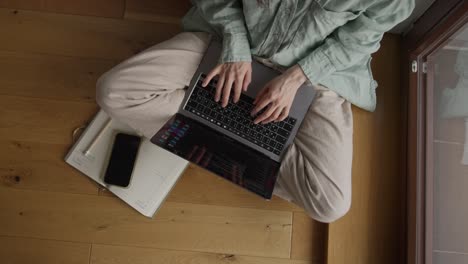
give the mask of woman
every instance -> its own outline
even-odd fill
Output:
[[[178,109],[184,96],[184,87],[188,85],[212,36],[223,40],[223,48],[219,63],[208,75],[207,81],[217,75],[219,79],[215,99],[225,106],[230,96],[236,103],[242,90],[248,89],[252,73],[251,62],[253,58],[268,66],[280,69],[283,73],[269,82],[256,98],[253,114],[265,109],[255,120],[256,124],[282,120],[287,116],[297,89],[306,81],[311,89],[316,89],[317,93],[295,139],[283,159],[274,193],[303,207],[312,218],[324,222],[332,222],[344,215],[349,209],[351,201],[351,178],[353,122],[351,104],[373,112],[376,104],[375,92],[376,84],[372,77],[370,66],[371,54],[378,50],[380,41],[384,33],[409,16],[414,6],[413,0],[260,0],[256,1],[250,0],[194,0],[192,8],[183,20],[185,32],[157,45],[122,63],[101,77],[98,82],[97,101],[109,115],[126,123],[150,138]]]

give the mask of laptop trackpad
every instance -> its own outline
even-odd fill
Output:
[[[155,144],[218,175],[259,195],[270,200],[280,164],[272,160],[263,154],[244,145],[222,134],[207,126],[186,117],[180,114],[175,114],[151,140]]]

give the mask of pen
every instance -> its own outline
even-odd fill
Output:
[[[90,154],[92,149],[103,133],[108,127],[109,126],[111,122],[111,118],[109,118],[106,122],[104,126],[102,127],[98,133],[90,143],[86,149],[83,152],[84,155],[87,156]]]

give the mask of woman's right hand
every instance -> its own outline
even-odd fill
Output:
[[[237,103],[240,97],[242,91],[247,91],[248,86],[251,81],[252,69],[251,62],[228,62],[217,65],[207,76],[204,81],[202,85],[204,88],[215,76],[219,76],[216,88],[215,99],[216,102],[221,101],[223,107],[226,107],[228,104],[232,89],[233,91],[233,102]]]

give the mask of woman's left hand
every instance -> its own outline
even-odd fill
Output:
[[[263,109],[266,108],[264,112],[257,117],[254,121],[255,124],[261,123],[264,124],[274,121],[283,121],[288,115],[297,91],[307,79],[301,68],[297,65],[295,65],[287,70],[287,71],[271,80],[258,94],[254,102],[255,106],[251,114],[254,116]]]

